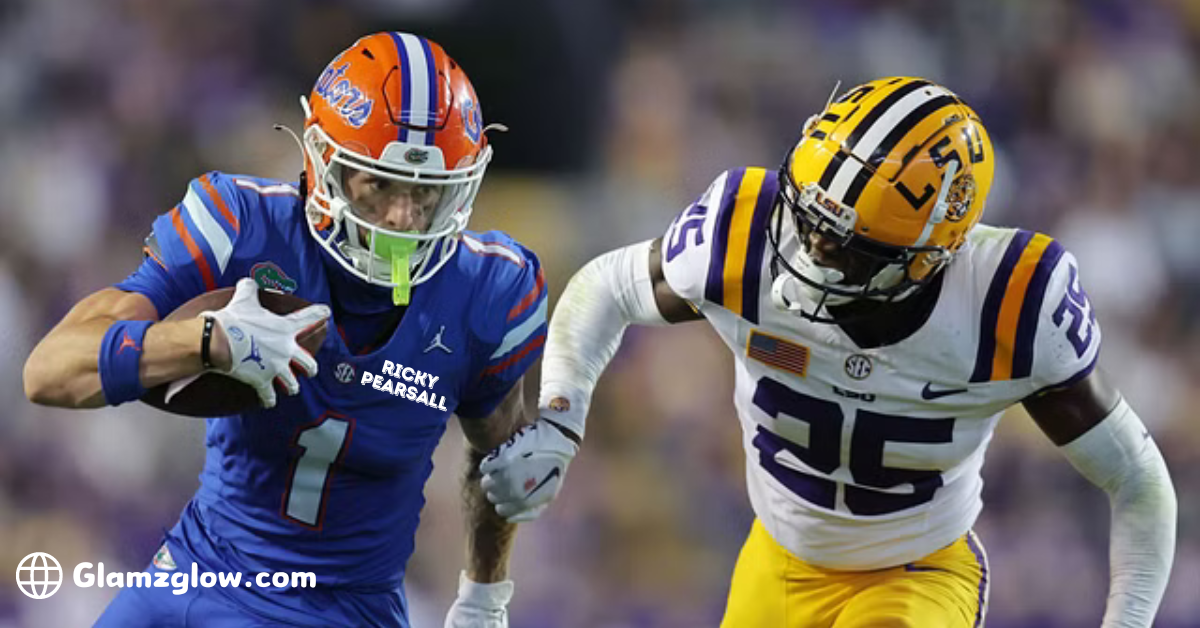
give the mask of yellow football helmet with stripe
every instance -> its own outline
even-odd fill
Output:
[[[823,112],[807,120],[800,140],[788,155],[779,173],[780,191],[769,239],[775,249],[775,263],[786,272],[777,273],[773,294],[777,303],[814,320],[830,321],[818,314],[822,307],[864,299],[887,301],[906,297],[930,281],[966,240],[967,234],[981,218],[994,173],[994,155],[990,139],[977,114],[950,90],[921,78],[888,77],[860,85],[831,101]],[[810,255],[814,233],[835,243],[860,262],[857,274],[822,266]],[[786,253],[780,250],[781,228],[786,215],[792,215],[801,245]],[[787,288],[790,277],[801,282],[794,285],[816,305],[804,308]]]

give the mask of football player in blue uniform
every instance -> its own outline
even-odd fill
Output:
[[[257,389],[262,408],[207,420],[206,460],[198,489],[146,571],[246,573],[239,587],[193,587],[180,596],[168,588],[124,588],[101,617],[98,626],[409,626],[403,582],[433,455],[451,413],[459,417],[472,462],[465,483],[469,534],[466,566],[446,626],[504,627],[513,586],[505,570],[516,527],[492,513],[479,485],[478,462],[524,423],[521,379],[544,343],[547,296],[542,270],[535,256],[504,233],[465,231],[474,199],[492,154],[475,92],[462,68],[436,43],[411,34],[388,32],[362,38],[328,64],[308,99],[303,99],[305,170],[297,184],[211,172],[191,181],[181,202],[154,222],[142,265],[127,279],[81,300],[35,349],[25,367],[25,392],[34,403],[87,409],[139,399],[149,388],[205,372],[219,372]],[[200,293],[231,286],[237,291],[226,307],[189,320],[157,322]],[[293,294],[314,304],[286,316],[273,315],[258,304],[262,287]],[[312,572],[316,588],[265,588],[251,576],[271,572]],[[296,334],[331,322],[330,330],[315,356],[297,344]]]

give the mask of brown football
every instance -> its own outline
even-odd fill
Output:
[[[215,373],[206,373],[172,397],[169,404],[164,401],[169,384],[164,384],[150,389],[140,400],[164,411],[187,416],[202,417],[225,416],[259,408],[260,404],[257,395],[252,387],[227,376]],[[204,293],[186,302],[167,316],[164,321],[181,320],[195,317],[204,311],[222,309],[234,295],[234,288],[225,288]],[[290,313],[310,305],[306,300],[289,294],[259,289],[258,296],[261,305],[271,312],[282,315]],[[315,355],[326,337],[328,325],[322,325],[300,335],[297,339],[300,345]],[[277,384],[276,391],[279,396],[285,394]]]

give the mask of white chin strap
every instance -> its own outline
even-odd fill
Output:
[[[825,306],[845,304],[854,301],[855,297],[827,293],[818,288],[823,286],[850,290],[851,286],[839,285],[846,278],[842,271],[818,265],[810,256],[804,246],[799,244],[793,260],[793,268],[808,281],[803,281],[789,273],[783,273],[773,281],[771,293],[772,302],[780,309],[791,312],[804,312],[803,300],[807,299],[815,309],[818,304]],[[950,161],[942,181],[935,205],[916,243],[917,247],[926,244],[935,226],[944,220],[948,210],[947,196],[959,167],[959,161]],[[904,264],[890,263],[869,279],[867,290],[884,289],[898,284],[904,280],[907,274],[907,260]],[[918,287],[914,285],[888,300],[901,300],[913,294]],[[849,229],[853,229],[854,219],[850,218]],[[853,216],[852,208],[847,208],[848,215]]]
[[[365,273],[370,270],[370,276],[378,281],[392,282],[392,274],[390,262],[376,256],[372,256],[369,251],[352,245],[347,241],[337,243],[338,250],[350,259],[356,269]]]
[[[795,313],[804,311],[806,303],[811,310],[815,310],[818,303],[829,307],[853,302],[856,297],[834,294],[827,294],[816,286],[824,286],[847,289],[851,286],[839,285],[844,278],[844,272],[816,264],[802,247],[795,256],[793,268],[815,285],[810,284],[789,273],[781,273],[772,283],[771,298],[774,305],[782,310]],[[879,271],[871,280],[868,288],[876,289],[893,285],[903,280],[905,273],[904,265],[892,264]],[[894,297],[898,300],[909,296],[916,286]]]
[[[781,309],[792,312],[803,311],[805,299],[813,308],[824,298],[825,305],[836,305],[850,302],[853,298],[839,295],[830,295],[826,298],[824,293],[813,285],[808,284],[789,273],[782,273],[772,284],[771,297],[774,304]],[[802,247],[795,256],[793,267],[809,281],[822,286],[837,286],[844,278],[844,272],[835,269],[821,266],[815,263]]]
[[[841,282],[845,277],[842,271],[831,268],[818,265],[802,247],[798,252],[795,266],[805,278],[821,285],[828,285],[835,286]]]
[[[338,203],[342,206],[340,213],[336,210],[334,214],[342,216],[343,228],[345,232],[345,240],[336,243],[337,249],[349,259],[356,269],[371,276],[372,278],[387,282],[393,281],[391,261],[371,254],[369,241],[365,243],[360,236],[359,225],[353,220],[346,217],[351,210],[348,203],[340,198],[336,198],[331,201],[331,206]],[[410,278],[413,270],[420,267],[420,262],[428,251],[428,247],[418,247],[410,257]]]
[[[789,273],[782,273],[772,282],[771,295],[772,303],[779,309],[787,312],[798,313],[802,312],[804,308],[801,295],[804,284]]]

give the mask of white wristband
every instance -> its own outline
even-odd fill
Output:
[[[513,581],[509,580],[493,583],[479,583],[471,580],[465,571],[460,571],[458,591],[458,600],[470,602],[474,606],[489,609],[500,609],[505,608],[512,598],[515,586]]]

